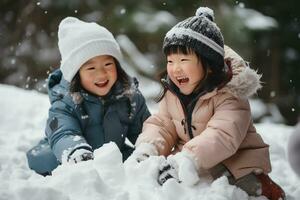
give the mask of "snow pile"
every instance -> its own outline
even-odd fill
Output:
[[[41,200],[88,200],[92,199],[133,200],[150,200],[154,199],[163,200],[185,199],[198,200],[238,200],[249,199],[245,192],[233,186],[229,185],[227,179],[223,177],[212,182],[203,177],[197,185],[190,187],[180,184],[173,180],[169,180],[162,187],[157,183],[158,167],[163,157],[152,157],[140,163],[130,159],[122,163],[121,154],[114,143],[110,143],[95,151],[95,159],[91,161],[60,166],[54,171],[52,176],[44,177],[38,175],[28,169],[25,152],[42,137],[49,104],[47,96],[31,91],[26,91],[9,86],[0,85],[0,91],[2,95],[0,102],[2,113],[0,123],[1,128],[0,133],[0,200]],[[288,137],[292,131],[292,127],[267,123],[257,125],[258,130],[262,135],[266,142],[270,144],[270,148],[273,170],[270,176],[282,186],[288,195],[288,199],[297,199],[300,195],[300,179],[293,173],[286,160],[286,145]],[[262,197],[250,199],[265,199]]]

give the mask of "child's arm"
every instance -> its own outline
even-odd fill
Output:
[[[128,130],[127,138],[129,139],[132,144],[136,144],[135,143],[139,135],[142,131],[143,124],[146,119],[150,116],[150,113],[146,104],[146,102],[144,96],[139,92],[137,92],[133,97],[132,101],[133,105],[131,105],[133,110],[132,114],[133,114],[132,124],[130,126]]]
[[[168,112],[166,102],[166,97],[164,97],[159,104],[159,109],[158,113],[151,116],[144,122],[143,129],[142,133],[140,135],[137,140],[136,145],[138,149],[139,144],[144,143],[148,143],[153,144],[156,148],[160,156],[161,155],[169,155],[176,142],[178,138],[178,137],[175,126]]]
[[[52,105],[49,111],[49,116],[47,121],[46,130],[46,134],[48,138],[50,146],[53,152],[57,158],[61,163],[69,160],[71,156],[76,150],[81,149],[85,149],[89,151],[93,151],[91,147],[86,141],[82,135],[80,126],[78,121],[73,113],[73,109],[62,101],[55,101]]]
[[[205,130],[199,135],[195,137],[184,145],[183,149],[189,152],[196,158],[198,166],[201,168],[208,169],[223,161],[227,158],[235,154],[246,135],[250,124],[252,120],[251,117],[250,107],[247,99],[240,99],[235,97],[229,93],[223,93],[215,96],[213,102],[215,109],[215,113],[209,121]]]

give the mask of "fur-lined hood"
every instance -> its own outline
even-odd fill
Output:
[[[225,87],[220,90],[225,91],[232,93],[235,96],[241,98],[247,98],[253,95],[262,87],[261,84],[261,80],[260,82],[261,75],[257,74],[257,72],[249,67],[248,63],[243,60],[239,55],[230,48],[227,46],[225,46],[225,60],[229,60],[231,62],[232,74],[233,75],[231,81],[227,83]]]

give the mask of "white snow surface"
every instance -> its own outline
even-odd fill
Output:
[[[158,167],[163,157],[151,157],[143,162],[138,163],[131,159],[122,164],[121,154],[114,143],[107,144],[95,151],[95,160],[75,164],[66,164],[58,167],[51,176],[44,177],[36,174],[28,168],[25,152],[43,138],[49,103],[47,95],[32,91],[26,91],[12,86],[0,85],[1,96],[0,101],[1,108],[0,133],[0,200],[90,200],[104,199],[117,200],[172,200],[176,199],[191,200],[232,200],[265,199],[264,197],[255,198],[249,197],[242,190],[230,185],[224,176],[212,182],[202,177],[197,185],[190,187],[170,179],[161,187],[157,182]],[[270,146],[270,152],[273,170],[270,176],[283,187],[287,194],[289,199],[299,199],[300,193],[300,180],[291,169],[287,161],[286,148],[288,138],[294,127],[290,127],[280,124],[265,123],[255,125],[264,139]]]

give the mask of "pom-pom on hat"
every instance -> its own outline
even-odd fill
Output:
[[[93,57],[103,55],[109,55],[115,58],[120,62],[122,58],[122,55],[119,46],[111,32],[110,32],[104,27],[92,22],[91,23],[82,21],[74,17],[67,17],[63,19],[59,25],[58,32],[58,46],[60,51],[61,57],[61,65],[60,67],[64,78],[69,82],[71,82],[73,78],[83,64]]]
[[[164,39],[163,46],[163,50],[173,45],[185,46],[192,49],[200,55],[208,59],[210,63],[215,65],[211,67],[224,67],[224,42],[222,34],[220,30],[214,21],[214,11],[207,7],[201,7],[196,10],[196,15],[188,18],[182,21],[177,24],[169,31],[167,33]]]

